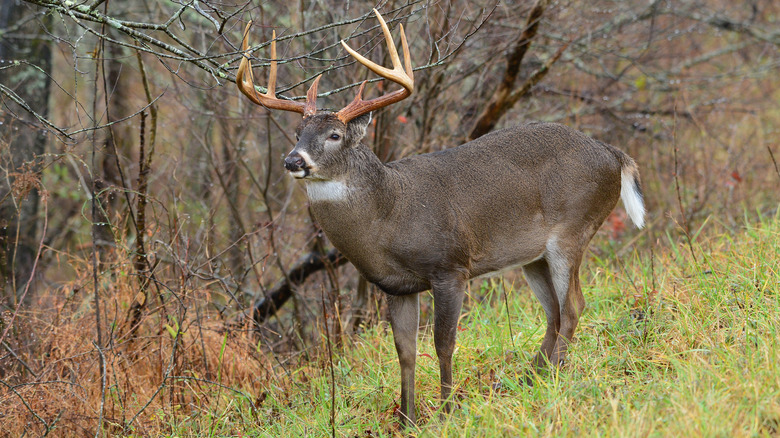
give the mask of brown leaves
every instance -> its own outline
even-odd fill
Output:
[[[34,189],[38,190],[41,194],[42,198],[46,196],[45,192],[42,188],[40,177],[41,177],[40,173],[34,170],[33,167],[34,163],[25,163],[19,170],[19,172],[14,172],[8,173],[12,180],[11,185],[11,191],[17,203],[22,202],[29,194]]]

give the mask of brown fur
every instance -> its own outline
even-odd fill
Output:
[[[434,336],[441,374],[441,394],[447,411],[452,384],[451,361],[465,284],[469,279],[514,266],[522,266],[533,290],[546,310],[548,326],[535,366],[562,363],[584,305],[578,274],[582,256],[595,232],[615,206],[621,192],[621,169],[633,176],[637,193],[640,197],[637,167],[631,158],[619,150],[560,124],[534,123],[493,132],[468,143],[436,153],[417,155],[384,165],[366,146],[360,144],[370,117],[363,116],[345,125],[328,112],[304,119],[297,131],[299,141],[290,156],[307,155],[312,172],[307,183],[309,191],[327,187],[339,196],[311,200],[311,208],[328,238],[355,266],[363,276],[388,294],[390,317],[402,372],[401,412],[409,423],[414,423],[414,373],[418,316],[418,292],[431,289],[434,295],[435,315]],[[335,185],[312,186],[337,181]],[[341,141],[331,140],[335,133]]]

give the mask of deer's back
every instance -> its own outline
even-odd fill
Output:
[[[414,240],[405,243],[404,258],[414,259],[413,254],[424,255],[428,260],[412,260],[416,263],[429,266],[431,270],[456,265],[473,277],[514,265],[527,263],[541,256],[551,235],[558,234],[561,239],[589,239],[615,205],[620,194],[620,152],[577,131],[560,124],[534,123],[497,131],[457,147],[438,152],[410,157],[388,164],[400,180],[400,192],[391,222],[405,224],[397,233],[416,236]],[[427,224],[443,222],[451,233],[432,235],[426,232]]]

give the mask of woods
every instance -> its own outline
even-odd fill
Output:
[[[780,172],[778,166],[780,6],[769,0],[743,2],[688,0],[666,1],[412,1],[288,2],[3,0],[0,4],[0,270],[0,429],[11,435],[96,436],[173,434],[172,419],[208,413],[212,433],[230,396],[241,402],[252,425],[275,421],[263,405],[279,395],[273,388],[294,388],[306,367],[327,366],[327,344],[344,353],[366,333],[381,333],[387,316],[385,299],[330,245],[311,214],[304,191],[284,170],[283,160],[294,144],[299,115],[267,111],[240,96],[235,85],[244,28],[251,19],[252,67],[260,93],[267,84],[273,30],[278,58],[277,97],[303,103],[307,87],[321,74],[319,107],[344,108],[364,79],[368,98],[394,87],[357,65],[340,44],[341,39],[379,65],[390,65],[384,39],[371,9],[377,7],[396,36],[403,23],[414,64],[415,90],[410,98],[373,114],[365,141],[384,162],[451,147],[494,130],[536,120],[563,123],[628,152],[640,166],[648,216],[646,231],[631,229],[620,204],[596,236],[586,257],[605,261],[593,272],[583,273],[583,285],[598,282],[606,272],[622,278],[638,268],[647,280],[624,280],[620,289],[676,295],[656,284],[655,256],[669,250],[677,261],[689,256],[699,265],[682,276],[706,271],[710,255],[700,244],[716,230],[730,234],[750,223],[777,215]],[[469,287],[468,309],[490,293],[476,280]],[[531,295],[519,272],[509,272],[504,281],[517,282],[514,296]],[[422,295],[422,325],[430,323],[432,299]]]

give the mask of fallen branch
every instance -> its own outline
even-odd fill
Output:
[[[252,317],[256,324],[261,324],[276,313],[292,295],[294,288],[303,283],[311,274],[324,269],[329,265],[336,267],[345,264],[348,260],[340,254],[339,250],[333,249],[324,255],[316,252],[312,252],[302,257],[289,269],[285,278],[280,279],[254,307]]]

